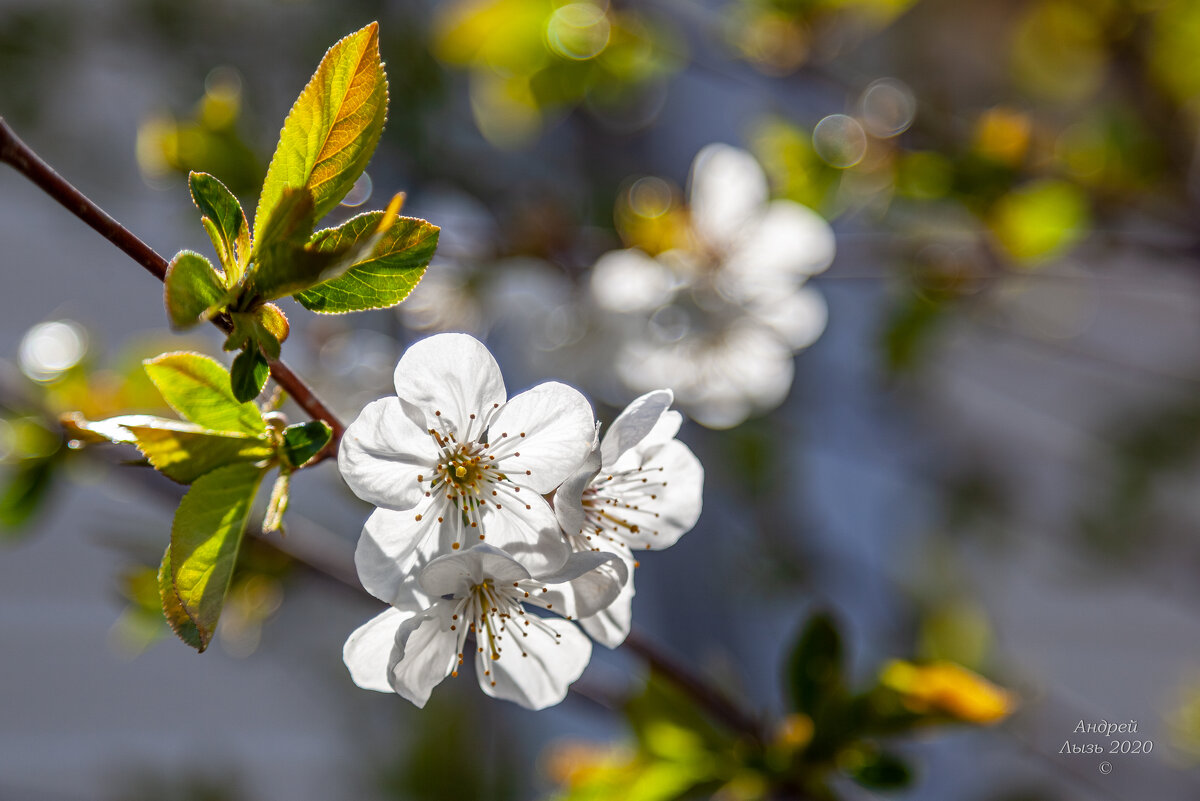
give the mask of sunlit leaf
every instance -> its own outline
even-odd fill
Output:
[[[227,284],[231,286],[239,282],[250,255],[251,245],[249,227],[240,203],[218,179],[206,173],[191,172],[189,176],[189,187],[193,201],[202,214],[202,218],[225,272]]]
[[[388,307],[404,300],[420,280],[436,249],[440,229],[421,219],[400,217],[388,228],[366,258],[357,262],[341,276],[300,293],[295,298],[309,310],[321,313],[341,313]],[[339,227],[316,232],[309,247],[321,252],[346,250],[374,235],[384,212],[370,212],[355,217]]]
[[[207,645],[194,621],[188,615],[183,606],[172,580],[171,547],[167,546],[157,577],[157,581],[162,610],[168,624],[174,633],[184,642],[199,651],[203,651]]]
[[[234,360],[231,370],[231,380],[234,397],[240,401],[247,402],[253,401],[262,391],[269,375],[269,366],[265,358],[257,346],[253,345],[242,350]]]
[[[328,424],[323,421],[316,420],[289,426],[283,431],[283,456],[292,467],[301,467],[318,454],[328,443],[332,435],[332,431]]]
[[[210,430],[192,423],[143,415],[127,415],[89,423],[78,418],[71,421],[73,429],[98,435],[113,442],[134,443],[155,469],[176,481],[188,484],[217,467],[235,462],[262,462],[274,456],[274,450],[264,437],[229,431],[225,432]]]
[[[236,464],[219,468],[199,478],[183,498],[176,512],[171,531],[170,564],[173,584],[183,611],[197,628],[201,652],[211,642],[235,566],[244,528],[264,470],[249,464]]]
[[[265,220],[259,221],[254,242],[253,255],[255,262],[260,261],[266,248],[279,243],[290,243],[296,246],[302,245],[310,234],[317,220],[312,192],[307,188],[285,187]],[[259,264],[253,271],[251,283],[261,268]]]
[[[274,304],[267,303],[257,309],[255,313],[254,326],[257,339],[269,358],[276,359],[280,358],[280,346],[287,338],[290,332],[290,327],[286,316],[280,308]]]
[[[223,279],[214,269],[208,259],[191,251],[180,251],[169,264],[164,280],[164,298],[170,324],[177,329],[186,329],[203,322],[220,303],[226,292]]]
[[[398,219],[398,212],[405,198],[402,193],[395,196],[386,211],[360,216],[369,217],[374,227],[366,227],[356,236],[347,236],[331,239],[319,233],[301,244],[293,238],[265,246],[257,257],[258,261],[250,277],[248,291],[256,299],[271,299],[301,292],[322,283],[342,277],[351,267],[372,257]]]
[[[187,352],[173,352],[144,361],[146,372],[167,403],[184,418],[205,428],[218,431],[241,432],[250,435],[262,434],[266,429],[261,412],[251,403],[240,402],[235,398],[229,372],[215,360],[199,354]]]
[[[320,219],[339,203],[361,174],[376,147],[384,125],[387,105],[387,84],[378,48],[378,24],[371,24],[342,39],[327,51],[316,72],[295,103],[286,120],[262,190],[255,221],[255,241],[260,241],[265,219],[278,203],[286,188],[306,188],[312,191],[316,219]]]

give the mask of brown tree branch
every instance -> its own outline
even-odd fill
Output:
[[[7,163],[161,281],[165,280],[168,262],[148,245],[109,215],[54,170],[18,137],[4,119],[0,116],[0,162]],[[323,420],[331,427],[333,435],[329,444],[315,461],[335,455],[344,426],[308,385],[282,361],[269,361],[271,375],[293,400],[313,418]],[[228,333],[231,325],[225,317],[213,319],[214,325]]]

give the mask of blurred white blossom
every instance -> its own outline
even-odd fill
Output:
[[[834,236],[827,222],[811,210],[788,200],[770,201],[766,176],[750,153],[719,143],[702,149],[693,163],[686,242],[654,257],[635,249],[610,252],[597,260],[588,287],[593,304],[618,318],[613,366],[627,388],[642,393],[661,386],[671,387],[680,406],[703,425],[719,428],[735,426],[751,415],[777,406],[787,396],[793,377],[792,355],[815,342],[825,328],[828,310],[820,293],[803,285],[809,277],[826,269],[834,258]]]

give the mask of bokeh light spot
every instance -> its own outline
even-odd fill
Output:
[[[818,123],[813,132],[813,147],[818,156],[829,165],[841,169],[849,168],[859,163],[865,157],[867,145],[867,137],[862,125],[853,117],[843,114],[834,114],[826,117]]]
[[[584,2],[565,5],[557,9],[547,21],[546,38],[549,47],[556,54],[571,60],[588,60],[594,58],[604,51],[610,41],[611,27],[605,9],[593,3]]]
[[[916,112],[916,100],[912,92],[906,84],[894,79],[881,79],[870,84],[862,94],[859,103],[863,127],[874,136],[881,138],[893,137],[907,130],[913,122]]]
[[[22,371],[33,380],[40,382],[51,382],[66,371],[78,364],[86,352],[87,345],[86,334],[78,325],[70,321],[49,321],[34,326],[25,334],[20,345],[19,354]]]

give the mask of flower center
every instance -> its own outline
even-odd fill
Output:
[[[552,605],[539,600],[538,596],[547,590],[535,581],[514,582],[511,586],[499,586],[490,577],[470,587],[467,593],[458,601],[450,629],[458,633],[457,661],[459,665],[463,664],[467,634],[473,634],[477,651],[490,662],[501,659],[506,641],[514,641],[523,658],[529,655],[519,641],[529,635],[527,629],[533,627],[546,630],[557,642],[561,637],[543,619],[526,613],[522,601],[527,600],[551,610]],[[481,679],[495,686],[496,682],[490,667],[484,667]],[[457,668],[450,675],[457,676]]]
[[[583,491],[581,500],[586,519],[586,526],[575,539],[582,537],[586,542],[585,548],[596,549],[593,537],[605,538],[613,543],[632,548],[634,538],[645,533],[658,535],[657,528],[651,528],[660,517],[660,513],[654,510],[659,495],[667,484],[663,477],[663,468],[638,467],[634,469],[599,476]]]
[[[435,468],[435,476],[431,486],[436,490],[443,490],[449,498],[461,507],[482,495],[484,489],[499,479],[499,475],[486,452],[486,446],[477,442],[459,443],[452,438],[434,434],[443,453]]]

